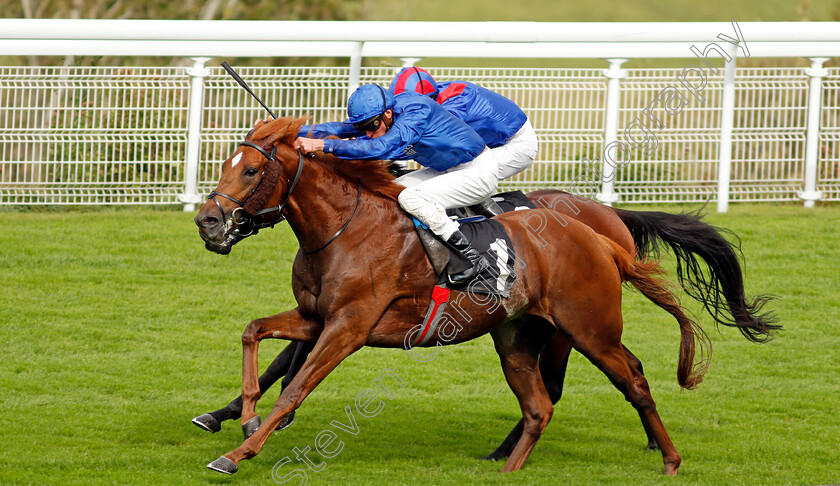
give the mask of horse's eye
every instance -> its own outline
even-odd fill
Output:
[[[252,177],[256,175],[257,175],[258,171],[256,168],[249,168],[244,171],[244,175],[248,177]]]

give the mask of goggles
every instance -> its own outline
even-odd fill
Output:
[[[361,132],[376,131],[379,127],[382,121],[383,113],[370,118],[352,125],[354,129]]]

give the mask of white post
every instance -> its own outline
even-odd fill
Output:
[[[822,193],[816,190],[819,156],[819,139],[822,93],[822,78],[827,75],[827,71],[822,65],[830,58],[811,58],[811,68],[804,70],[810,79],[808,106],[808,124],[807,128],[804,185],[804,190],[797,195],[804,200],[804,207],[811,208],[815,206],[815,201],[822,198]]]
[[[360,77],[362,58],[362,53],[364,42],[355,42],[354,45],[350,60],[350,72],[347,97],[349,97],[360,85]]]
[[[204,84],[204,78],[211,72],[205,67],[205,63],[211,59],[206,57],[194,57],[193,66],[187,69],[187,74],[191,76],[190,85],[190,96],[188,110],[188,135],[184,181],[184,193],[179,196],[179,200],[185,203],[184,212],[191,212],[195,210],[195,205],[203,200],[197,192],[197,185],[200,144],[200,135],[202,119]]]
[[[421,60],[423,58],[411,57],[401,57],[403,58],[398,58],[402,61],[402,65],[400,69],[403,68],[410,67],[414,66],[417,62]],[[399,69],[396,70],[399,71]]]
[[[734,125],[735,85],[735,77],[737,48],[737,44],[730,44],[728,50],[732,60],[725,62],[723,93],[721,105],[721,126],[719,152],[719,160],[717,206],[717,212],[723,213],[728,211],[732,160],[732,136]]]
[[[626,76],[626,71],[622,70],[621,65],[628,59],[606,59],[610,64],[609,68],[603,71],[604,75],[608,79],[604,136],[604,147],[608,147],[617,141],[617,129],[620,101],[620,79]],[[615,167],[602,159],[601,164],[601,190],[596,196],[598,200],[609,206],[618,201],[619,197],[614,190]],[[602,155],[606,160],[606,151]]]

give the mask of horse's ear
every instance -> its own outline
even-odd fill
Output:
[[[250,130],[249,134],[253,134],[268,123],[268,121],[263,119],[258,119],[256,120],[255,120],[253,128]]]
[[[253,138],[260,141],[261,145],[266,148],[275,146],[282,142],[291,146],[300,128],[306,122],[305,118],[296,119],[289,117],[285,117],[269,121],[259,125],[255,130]]]
[[[283,142],[290,146],[294,144],[293,143],[301,127],[305,124],[309,117],[305,115],[305,117],[300,118],[290,121],[290,124],[286,131],[285,137],[283,138]]]
[[[289,123],[289,127],[286,131],[286,136],[282,141],[287,145],[293,145],[300,129],[309,119],[309,115],[304,116],[304,117],[293,120]],[[309,132],[304,136],[311,136],[312,130],[310,127]]]
[[[292,120],[289,118],[279,118],[266,124],[265,129],[270,131],[261,144],[265,147],[272,147],[278,144],[286,135]]]

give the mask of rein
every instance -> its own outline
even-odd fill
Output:
[[[318,252],[322,250],[332,243],[347,227],[355,214],[358,208],[360,200],[362,189],[361,182],[362,181],[358,180],[358,191],[357,196],[353,210],[350,216],[338,231],[323,245],[319,248],[315,250],[306,250],[301,247],[301,251],[305,254],[313,254]]]
[[[284,221],[286,217],[282,212],[289,200],[300,179],[305,159],[301,150],[298,150],[299,158],[297,171],[294,178],[291,182],[287,181],[289,189],[284,199],[278,206],[263,209],[256,212],[253,216],[259,216],[274,212],[278,212],[278,217],[268,222],[254,223],[249,217],[245,205],[257,191],[265,180],[265,169],[259,182],[245,199],[241,201],[229,195],[214,190],[208,196],[208,200],[213,200],[220,212],[224,221],[224,211],[216,197],[223,197],[239,205],[231,213],[231,222],[233,226],[233,232],[244,238],[256,233],[260,229],[273,226]],[[362,190],[361,180],[357,180],[357,195],[354,207],[350,216],[336,233],[323,245],[315,250],[306,250],[301,247],[301,251],[305,254],[314,254],[320,252],[332,243],[348,226],[359,206]],[[277,145],[275,145],[270,153],[258,145],[248,141],[242,141],[239,145],[255,149],[268,159],[268,163],[276,162]],[[250,223],[248,233],[242,233],[239,228]]]

